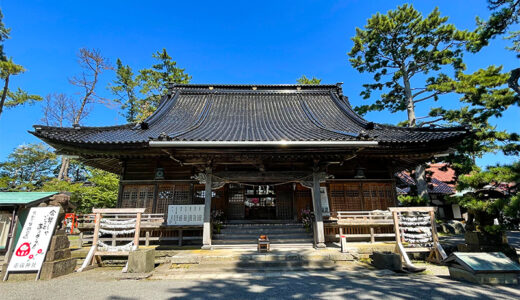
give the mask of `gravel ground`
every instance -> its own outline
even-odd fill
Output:
[[[447,278],[445,267],[429,266],[426,275],[397,274],[386,271],[377,271],[357,265],[339,270],[328,272],[313,271],[274,273],[206,273],[196,277],[183,278],[182,275],[172,280],[155,280],[151,279],[135,280],[121,280],[121,274],[119,269],[100,268],[72,274],[48,281],[34,281],[0,283],[0,299],[170,299],[313,299],[458,299],[520,299],[520,286],[482,286],[454,281]]]

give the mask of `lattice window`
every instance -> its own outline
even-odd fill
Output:
[[[362,203],[362,199],[359,182],[347,182],[345,183],[330,183],[330,208],[332,212],[343,211],[358,211],[363,210]]]
[[[395,205],[394,193],[392,192],[393,186],[390,182],[345,182],[341,183],[330,183],[331,212],[341,211],[382,210],[386,210],[387,208]]]
[[[151,213],[152,211],[154,196],[155,189],[154,185],[124,185],[122,195],[122,200],[121,207],[126,208],[146,208],[146,213]]]
[[[192,198],[191,185],[189,184],[176,184],[174,190],[174,203],[172,204],[179,205],[187,205],[192,204]]]
[[[244,190],[241,188],[230,188],[229,192],[228,203],[227,215],[229,219],[244,219],[245,212],[244,197]]]
[[[172,184],[161,184],[158,188],[157,202],[156,209],[155,213],[167,213],[168,209],[168,205],[173,205],[174,203],[174,192],[175,186]]]

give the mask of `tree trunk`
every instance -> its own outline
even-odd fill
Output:
[[[410,83],[408,76],[408,75],[404,69],[403,72],[403,77],[404,89],[406,100],[406,105],[408,117],[408,123],[409,127],[415,127],[416,123],[415,109]]]
[[[69,158],[62,156],[62,158],[60,170],[58,176],[58,180],[66,180],[68,177],[69,162]]]
[[[408,123],[409,127],[416,127],[416,122],[415,109],[411,87],[407,71],[403,69],[403,79],[405,96],[406,96],[407,105]],[[426,178],[426,166],[423,164],[416,166],[415,177],[416,185],[418,196],[429,199]]]
[[[416,167],[415,171],[415,175],[417,191],[419,197],[425,198],[429,200],[428,187],[428,185],[426,179],[426,169],[425,164],[421,164]]]
[[[5,79],[4,87],[3,89],[1,98],[0,103],[0,116],[2,113],[5,101],[7,96],[9,80],[9,75],[8,73]]]

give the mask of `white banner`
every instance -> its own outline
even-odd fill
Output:
[[[34,207],[30,209],[19,239],[15,248],[8,266],[7,272],[18,271],[39,271],[45,258],[51,238],[53,235],[59,211],[59,207]]]
[[[167,225],[203,225],[204,213],[204,205],[168,205],[168,214]]]

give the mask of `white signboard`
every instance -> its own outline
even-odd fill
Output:
[[[51,238],[53,235],[59,211],[59,207],[34,207],[30,209],[19,239],[10,260],[8,267],[7,272],[18,271],[40,271],[43,262],[47,252]]]
[[[203,225],[204,213],[204,205],[168,205],[168,214],[167,225]]]

